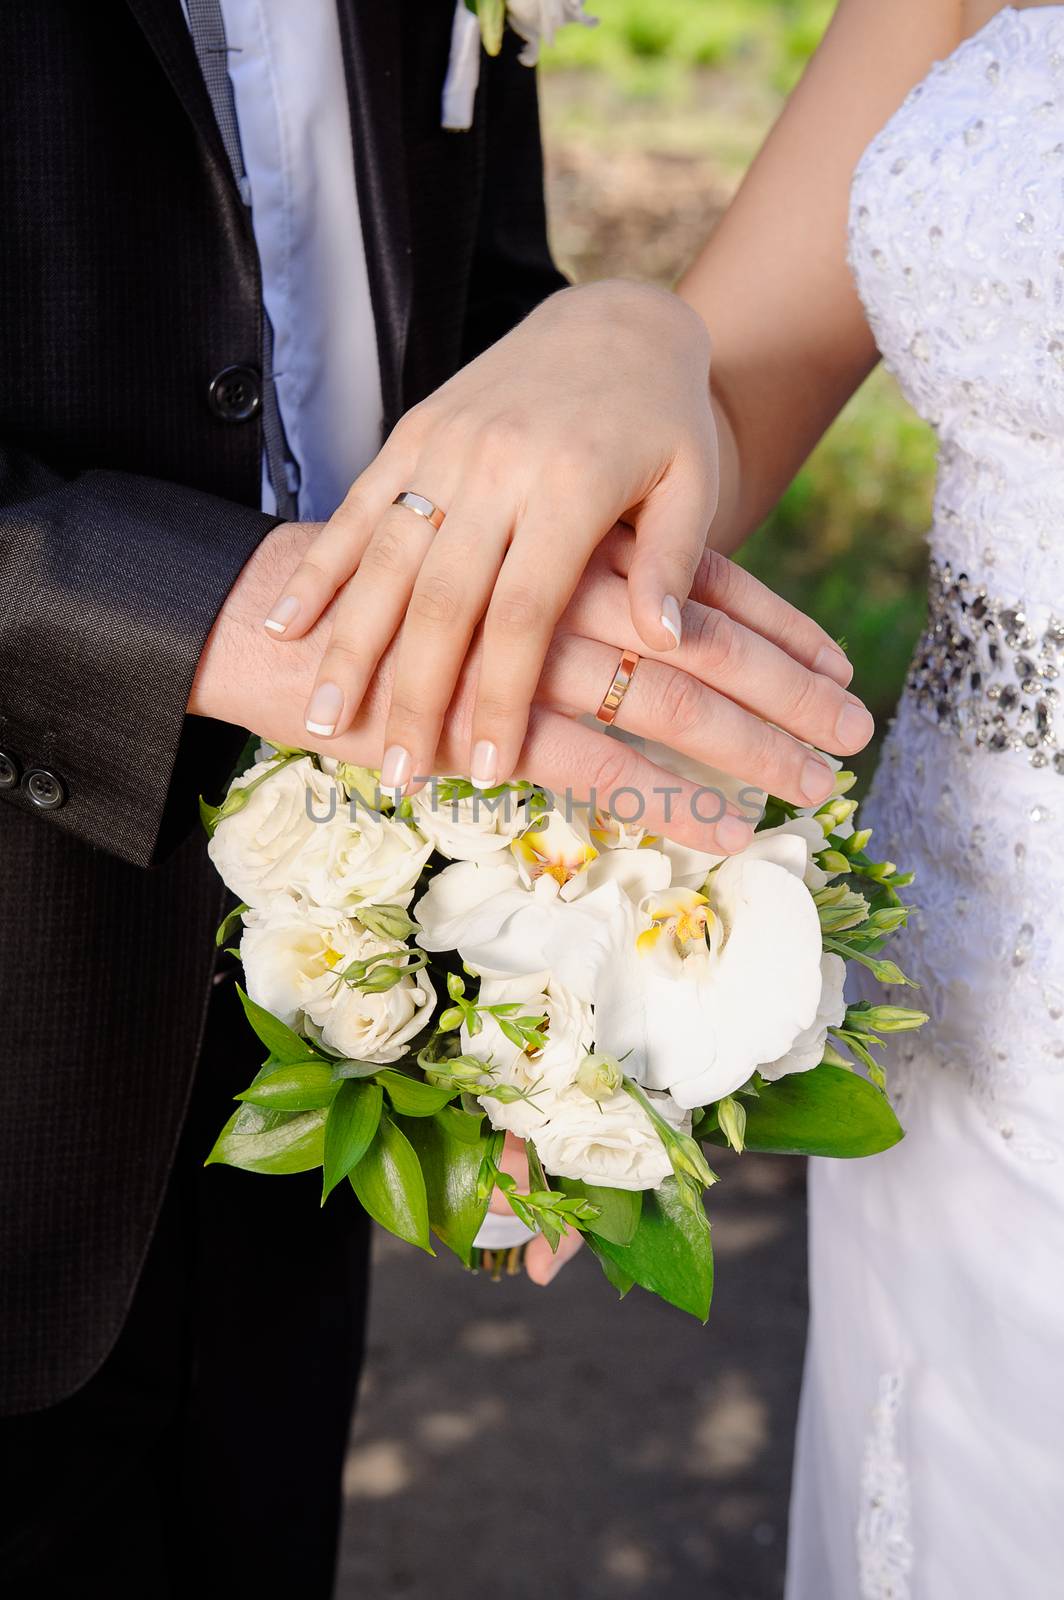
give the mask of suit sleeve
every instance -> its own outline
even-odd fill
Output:
[[[485,142],[483,193],[466,320],[464,360],[470,360],[508,332],[544,299],[567,284],[553,261],[548,241],[536,72],[518,61],[521,41],[509,31],[499,57],[483,59],[478,114],[483,119]]]
[[[185,487],[118,472],[90,471],[68,480],[23,453],[0,448],[0,752],[0,799],[135,865],[147,866],[168,853],[197,822],[195,793],[219,791],[239,754],[243,732],[184,715],[191,684],[209,630],[240,570],[277,519]]]

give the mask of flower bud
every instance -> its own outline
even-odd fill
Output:
[[[717,1113],[719,1125],[732,1148],[737,1152],[742,1153],[744,1146],[747,1116],[745,1107],[731,1095],[720,1101],[717,1106]]]
[[[873,1005],[857,1014],[862,1029],[870,1030],[876,1033],[887,1033],[913,1030],[920,1027],[928,1021],[928,1014],[918,1010],[886,1004]],[[848,1026],[850,1021],[849,1013],[847,1019]]]
[[[621,1086],[623,1075],[620,1065],[613,1057],[598,1052],[585,1055],[577,1070],[575,1083],[590,1098],[600,1102],[610,1099]]]

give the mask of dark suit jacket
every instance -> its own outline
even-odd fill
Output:
[[[205,634],[242,565],[274,523],[260,513],[260,421],[226,422],[207,404],[211,379],[228,365],[259,366],[261,301],[257,254],[176,0],[8,0],[0,13],[0,753],[0,1019],[0,1410],[47,1406],[79,1387],[104,1360],[120,1327],[149,1241],[195,1068],[222,896],[196,823],[195,792],[222,787],[244,736],[183,714]],[[453,12],[451,0],[339,0],[359,186],[389,423],[560,285],[546,247],[534,77],[508,49],[484,69],[472,133],[442,133],[438,114]]]

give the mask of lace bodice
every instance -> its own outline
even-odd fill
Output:
[[[1052,1160],[1064,1152],[1062,1137],[1032,1100],[1032,1086],[1064,1067],[1064,806],[1064,206],[1064,6],[1000,12],[915,89],[859,162],[851,192],[850,249],[854,277],[885,360],[914,407],[936,430],[941,450],[930,539],[934,561],[931,626],[920,647],[869,807],[879,842],[918,873],[913,895],[923,911],[914,921],[904,956],[923,986],[933,1026],[902,1051],[924,1070],[929,1050],[941,1065],[965,1074],[1001,1139],[1027,1158]],[[903,1095],[919,1093],[919,1072],[899,1073]]]

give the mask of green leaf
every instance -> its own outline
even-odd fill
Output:
[[[431,1116],[444,1107],[454,1096],[455,1090],[433,1085],[393,1070],[382,1070],[377,1073],[377,1081],[383,1085],[396,1112],[407,1117],[424,1117]]]
[[[434,1255],[429,1238],[429,1220],[425,1180],[416,1154],[408,1139],[386,1111],[382,1111],[376,1135],[362,1158],[349,1174],[349,1180],[360,1202],[372,1218],[393,1234]]]
[[[331,1192],[363,1157],[375,1136],[381,1117],[384,1093],[379,1084],[346,1079],[339,1084],[326,1122],[324,1144],[322,1205]]]
[[[321,1165],[323,1159],[325,1112],[319,1109],[300,1113],[273,1112],[253,1105],[243,1105],[231,1116],[204,1165],[223,1164],[262,1174],[283,1175],[310,1170]]]
[[[657,1190],[644,1191],[641,1216],[630,1245],[620,1247],[599,1235],[587,1237],[595,1252],[607,1258],[619,1272],[675,1306],[707,1321],[713,1288],[713,1260],[708,1220],[699,1197],[692,1206],[682,1192],[679,1180],[668,1177]]]
[[[633,1286],[635,1281],[633,1277],[619,1266],[597,1246],[595,1240],[591,1238],[588,1242],[597,1259],[602,1270],[609,1283],[618,1291],[619,1296],[623,1299]]]
[[[477,1128],[474,1137],[469,1137],[470,1129],[456,1120],[463,1117],[469,1125],[477,1120],[449,1106],[431,1118],[419,1118],[405,1123],[404,1128],[419,1158],[426,1186],[430,1223],[439,1240],[467,1266],[471,1265],[473,1242],[487,1212],[489,1195],[479,1196],[478,1181],[482,1164],[490,1144],[490,1135]]]
[[[380,1063],[368,1062],[355,1059],[340,1059],[332,1062],[331,1069],[331,1074],[334,1080],[339,1081],[346,1079],[363,1079],[374,1076],[381,1071]]]
[[[810,1071],[792,1074],[763,1087],[757,1099],[748,1101],[745,1143],[747,1150],[850,1158],[876,1154],[896,1144],[904,1135],[887,1097],[864,1077],[841,1066],[823,1063]],[[714,1144],[727,1143],[718,1129],[708,1135]]]
[[[237,991],[249,1022],[256,1034],[272,1055],[282,1062],[294,1064],[306,1061],[313,1048],[284,1023],[249,998],[243,989],[237,984]]]
[[[300,1111],[329,1106],[338,1090],[327,1063],[315,1057],[294,1063],[282,1063],[264,1075],[260,1074],[249,1088],[234,1098],[238,1100],[279,1111]]]
[[[569,1196],[587,1199],[599,1209],[598,1216],[586,1224],[588,1230],[615,1245],[624,1246],[631,1244],[637,1229],[642,1210],[643,1192],[600,1187],[565,1178],[554,1178],[553,1186]]]
[[[244,912],[250,909],[246,903],[241,903],[233,908],[224,918],[216,932],[215,939],[216,948],[220,948],[224,945],[230,927],[234,920],[239,921]]]

